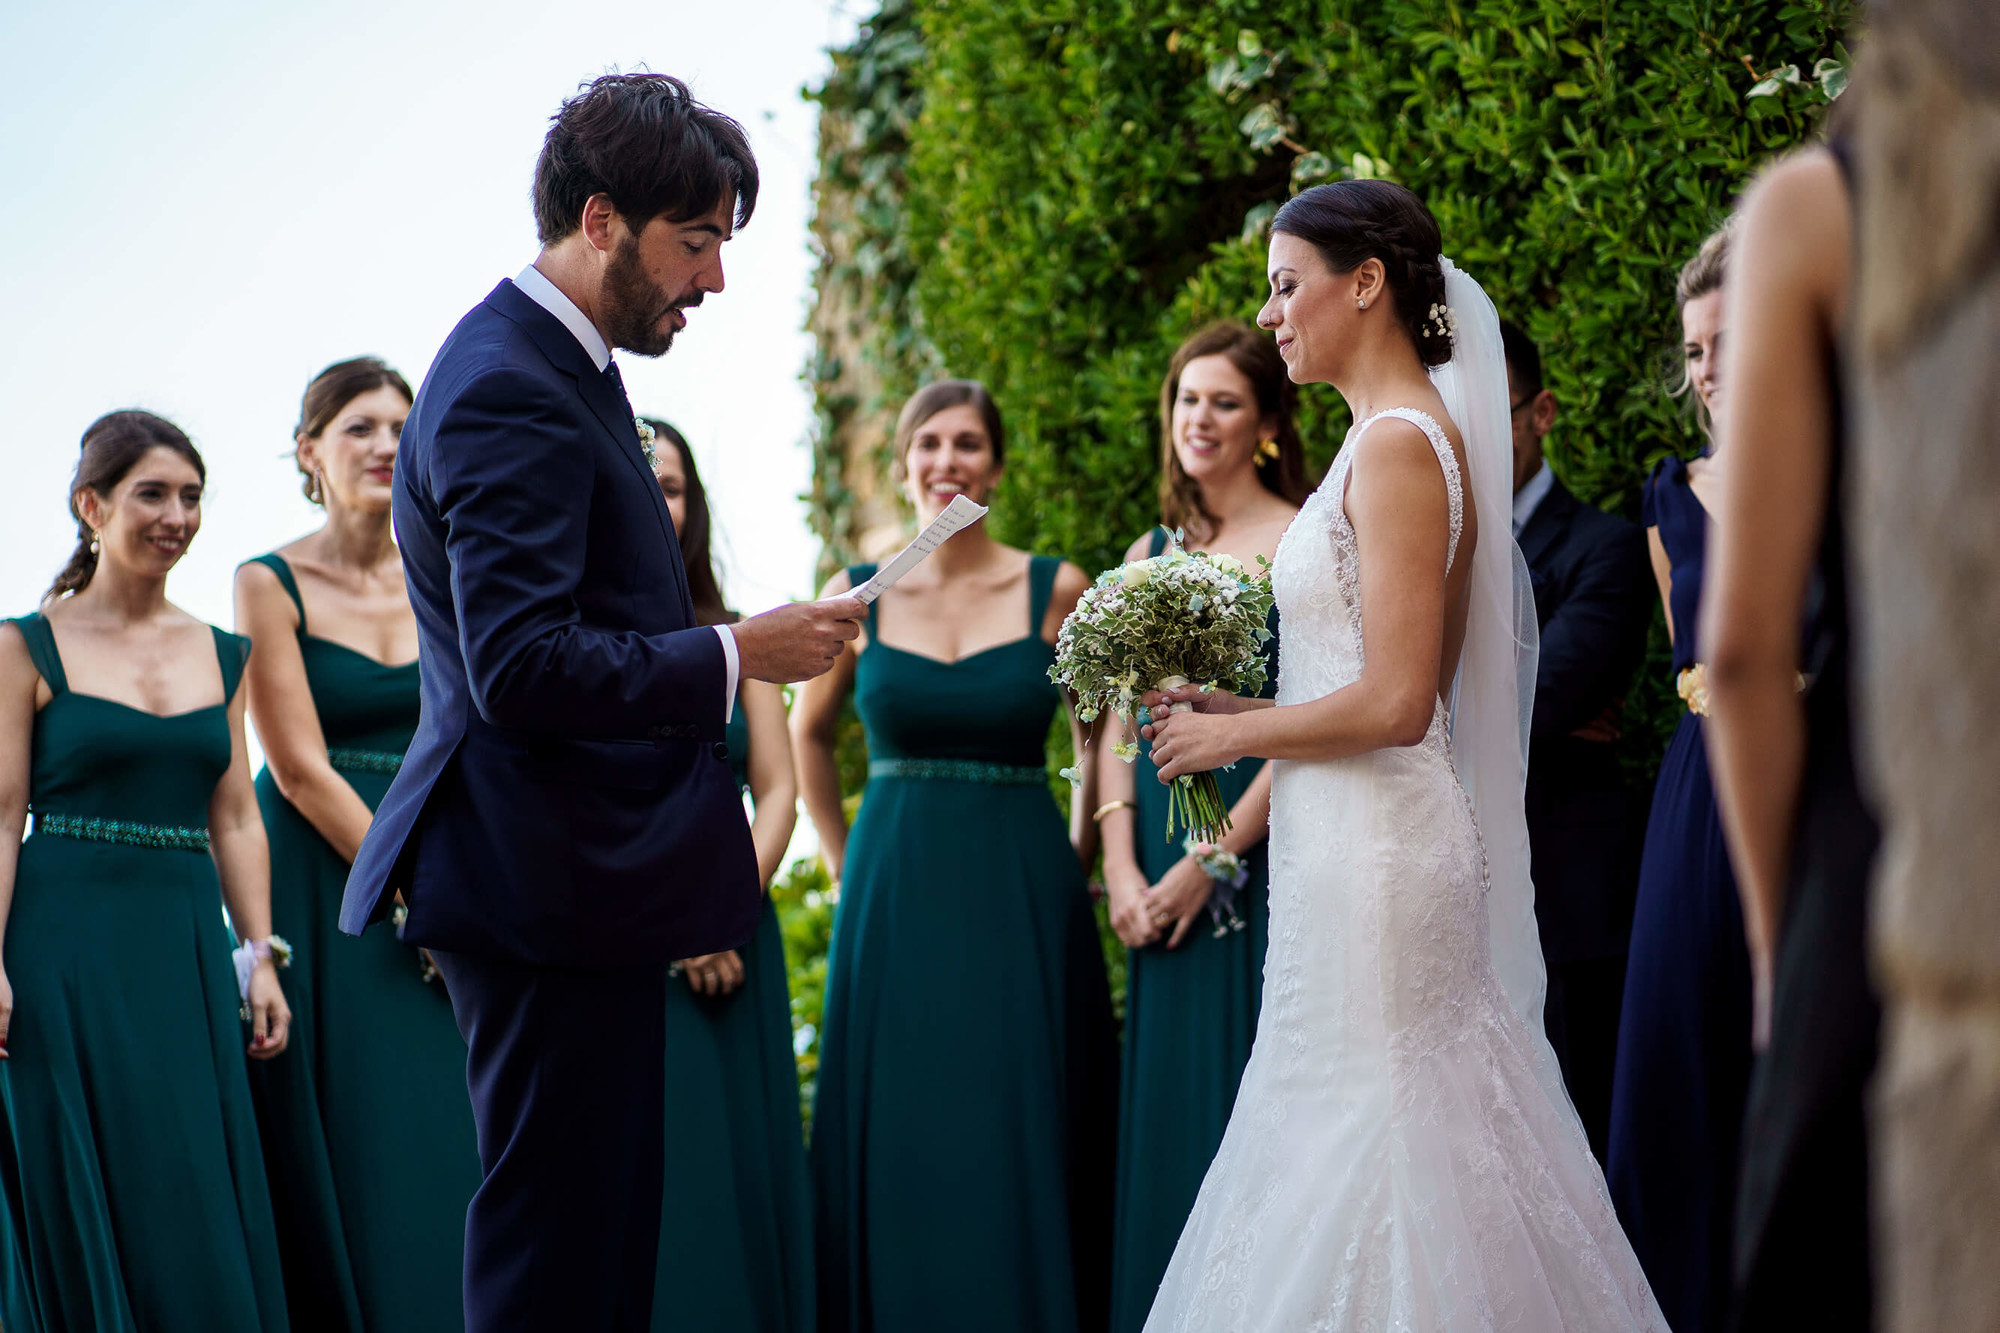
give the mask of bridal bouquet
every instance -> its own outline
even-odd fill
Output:
[[[1266,619],[1273,604],[1267,561],[1254,577],[1235,557],[1186,553],[1176,536],[1174,544],[1162,555],[1129,563],[1101,574],[1062,625],[1049,678],[1076,694],[1080,720],[1092,723],[1107,709],[1129,722],[1145,690],[1175,688],[1195,681],[1245,694],[1259,691],[1267,678],[1262,648],[1270,637]],[[1205,843],[1219,840],[1231,825],[1213,772],[1180,776],[1171,786],[1168,839],[1182,831]],[[1129,764],[1137,754],[1137,743],[1127,739],[1114,746],[1114,753]],[[1081,769],[1068,771],[1076,782]]]

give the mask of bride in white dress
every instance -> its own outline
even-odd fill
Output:
[[[1480,287],[1439,256],[1438,226],[1416,195],[1388,182],[1350,181],[1305,190],[1276,215],[1268,263],[1272,294],[1258,322],[1274,332],[1294,381],[1334,383],[1357,421],[1332,469],[1279,544],[1273,578],[1284,628],[1276,702],[1177,691],[1154,708],[1149,732],[1163,780],[1254,756],[1275,759],[1271,829],[1271,918],[1262,1017],[1231,1120],[1151,1310],[1147,1333],[1307,1333],[1322,1330],[1665,1330],[1665,1323],[1620,1226],[1540,1025],[1544,975],[1533,919],[1522,789],[1536,650],[1533,605],[1510,531],[1511,441],[1498,319]]]

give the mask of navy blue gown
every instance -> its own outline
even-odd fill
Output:
[[[1720,1329],[1731,1293],[1731,1233],[1740,1139],[1750,1072],[1751,980],[1741,909],[1714,794],[1700,715],[1684,714],[1661,762],[1645,840],[1621,1013],[1611,1112],[1607,1179],[1617,1210],[1674,1333]],[[1695,623],[1703,577],[1707,515],[1689,486],[1685,460],[1669,457],[1656,468],[1643,493],[1642,523],[1657,528],[1671,567],[1669,598],[1676,674],[1700,661]]]

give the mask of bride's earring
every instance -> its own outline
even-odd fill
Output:
[[[89,545],[89,551],[94,556],[100,555],[101,549],[101,535],[97,532],[93,530]]]

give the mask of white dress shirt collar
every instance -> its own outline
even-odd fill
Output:
[[[548,278],[530,263],[515,279],[515,284],[522,292],[557,318],[572,333],[600,371],[604,371],[611,362],[611,351],[600,332],[584,313]]]
[[[1512,513],[1512,527],[1514,536],[1518,538],[1540,504],[1553,488],[1555,479],[1552,471],[1544,461],[1532,477],[1517,490],[1513,498]]]

